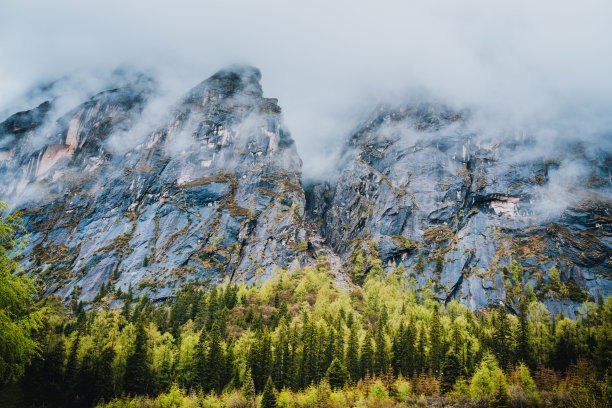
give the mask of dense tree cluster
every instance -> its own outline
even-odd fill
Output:
[[[369,273],[362,286],[349,290],[337,288],[324,264],[314,268],[281,273],[262,285],[248,286],[232,284],[212,285],[196,282],[185,287],[174,299],[155,305],[145,297],[133,301],[131,291],[120,295],[125,303],[120,311],[107,310],[108,295],[86,312],[82,304],[74,304],[69,313],[56,304],[53,317],[39,334],[40,356],[33,360],[21,382],[26,404],[37,406],[86,407],[131,396],[169,397],[190,391],[201,397],[238,392],[246,405],[282,406],[279,392],[304,393],[323,384],[331,390],[366,389],[365,394],[407,399],[409,395],[462,395],[470,400],[486,397],[493,406],[503,406],[518,389],[533,402],[539,398],[537,382],[543,391],[568,391],[573,376],[589,378],[582,393],[603,402],[610,396],[610,365],[612,358],[612,299],[584,303],[575,319],[551,315],[543,304],[522,296],[516,308],[511,306],[473,312],[454,301],[442,306],[429,289],[416,290],[406,273]]]

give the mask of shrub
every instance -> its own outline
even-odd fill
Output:
[[[394,385],[396,392],[396,397],[399,402],[406,402],[408,397],[411,395],[411,387],[410,382],[406,381],[402,379],[398,379],[394,384]]]
[[[493,383],[498,374],[502,373],[494,357],[490,354],[486,354],[480,364],[479,367],[473,375],[471,383],[471,394],[473,398],[479,395],[491,395],[493,390]]]
[[[384,386],[380,380],[377,380],[370,385],[369,392],[369,396],[374,399],[379,400],[385,400],[389,398],[388,395],[387,391]]]

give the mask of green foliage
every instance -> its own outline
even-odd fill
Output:
[[[492,395],[494,382],[498,375],[503,373],[499,367],[495,358],[490,354],[486,354],[483,358],[478,368],[471,379],[471,394],[474,398],[480,394],[489,395]]]
[[[349,377],[348,373],[346,369],[340,362],[336,357],[332,362],[328,369],[327,368],[326,376],[332,389],[339,388],[343,387],[347,381]]]
[[[602,299],[599,305],[585,303],[575,320],[559,317],[553,319],[544,305],[519,296],[516,317],[502,308],[473,312],[454,300],[442,305],[433,293],[415,291],[410,275],[394,273],[385,276],[382,265],[368,254],[363,260],[365,270],[369,270],[362,286],[346,291],[337,287],[323,262],[313,268],[283,272],[260,285],[191,283],[166,302],[153,305],[145,296],[136,301],[130,288],[124,296],[126,308],[120,313],[104,310],[101,303],[86,310],[86,304],[75,301],[67,311],[58,302],[36,338],[40,345],[40,357],[34,357],[22,381],[31,406],[75,406],[88,407],[101,400],[110,401],[107,406],[169,406],[255,407],[271,380],[272,394],[279,406],[383,406],[404,402],[418,404],[441,393],[456,406],[486,404],[492,398],[504,404],[499,367],[508,368],[510,385],[506,392],[517,405],[522,394],[530,405],[545,401],[546,392],[578,398],[589,393],[598,403],[606,399],[602,380],[591,380],[599,386],[592,388],[572,379],[590,371],[604,379],[611,362],[612,326],[612,301]],[[531,378],[529,369],[539,367]]]
[[[276,397],[274,393],[273,384],[271,377],[268,377],[262,396],[260,406],[262,408],[276,408],[277,404]]]
[[[504,376],[503,372],[498,372],[493,382],[492,387],[492,397],[490,403],[490,408],[510,408],[510,399],[508,394],[508,390],[505,376]]]
[[[255,388],[251,373],[251,369],[247,368],[243,381],[242,389],[242,393],[246,401],[248,407],[253,408],[256,406],[256,397]]]
[[[380,401],[388,399],[389,396],[385,387],[380,380],[374,382],[370,385],[369,392],[369,396],[374,399]]]
[[[46,308],[34,309],[34,305],[37,295],[37,288],[32,278],[19,274],[20,270],[17,259],[26,242],[25,239],[18,238],[18,234],[23,231],[20,218],[15,214],[1,215],[0,216],[0,385],[15,381],[23,375],[26,367],[37,353],[38,345],[36,334],[42,326],[46,312]],[[0,214],[6,211],[8,207],[4,202],[0,201]]]
[[[461,375],[461,365],[458,357],[455,352],[449,352],[446,356],[442,369],[441,381],[440,386],[442,392],[445,393],[449,392],[453,389],[456,382]]]

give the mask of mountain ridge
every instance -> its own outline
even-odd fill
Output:
[[[344,158],[335,181],[302,183],[302,164],[294,141],[283,123],[278,100],[264,97],[258,68],[234,65],[220,71],[187,92],[170,110],[167,118],[135,144],[130,138],[155,89],[154,81],[143,79],[134,85],[102,92],[55,120],[47,117],[54,102],[45,102],[32,110],[15,114],[0,124],[0,178],[6,182],[0,194],[12,200],[25,195],[23,218],[32,235],[22,266],[42,277],[48,294],[55,293],[66,299],[93,301],[103,284],[126,291],[130,287],[155,299],[165,299],[190,279],[243,280],[252,283],[267,279],[280,268],[306,267],[328,260],[338,281],[348,289],[372,268],[413,275],[416,287],[431,289],[443,303],[455,298],[474,309],[503,301],[510,309],[527,285],[554,311],[574,312],[581,300],[609,295],[612,288],[611,273],[609,173],[610,152],[569,152],[526,155],[538,144],[526,134],[501,140],[473,133],[466,112],[457,112],[437,103],[381,107],[346,139]],[[568,158],[583,161],[590,172],[580,187],[591,199],[591,204],[564,208],[560,216],[544,216],[541,198],[565,167]],[[519,281],[512,277],[513,258],[523,267]],[[553,267],[557,269],[562,286],[556,284]]]

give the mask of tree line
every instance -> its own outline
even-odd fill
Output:
[[[262,285],[247,286],[232,284],[213,285],[195,282],[185,287],[170,301],[156,305],[146,297],[135,300],[130,290],[121,296],[124,304],[121,311],[106,310],[110,294],[87,311],[82,303],[75,303],[69,312],[56,301],[47,298],[47,309],[52,310],[38,336],[41,352],[27,368],[21,382],[29,403],[34,405],[87,407],[127,395],[156,395],[169,391],[174,384],[184,390],[219,395],[231,389],[241,389],[252,380],[254,394],[262,394],[269,380],[275,390],[300,391],[325,381],[333,390],[378,378],[403,378],[435,383],[436,392],[443,395],[463,386],[477,387],[479,392],[491,395],[497,372],[512,373],[518,369],[532,377],[535,372],[547,372],[562,377],[574,364],[586,364],[598,378],[607,378],[611,360],[612,320],[612,300],[585,303],[574,320],[562,315],[552,316],[542,303],[524,298],[520,300],[516,315],[503,306],[474,312],[454,301],[442,306],[429,289],[418,291],[404,275],[369,275],[362,286],[348,292],[336,288],[327,269],[321,264],[317,268],[282,272]],[[467,395],[475,396],[474,388]]]

